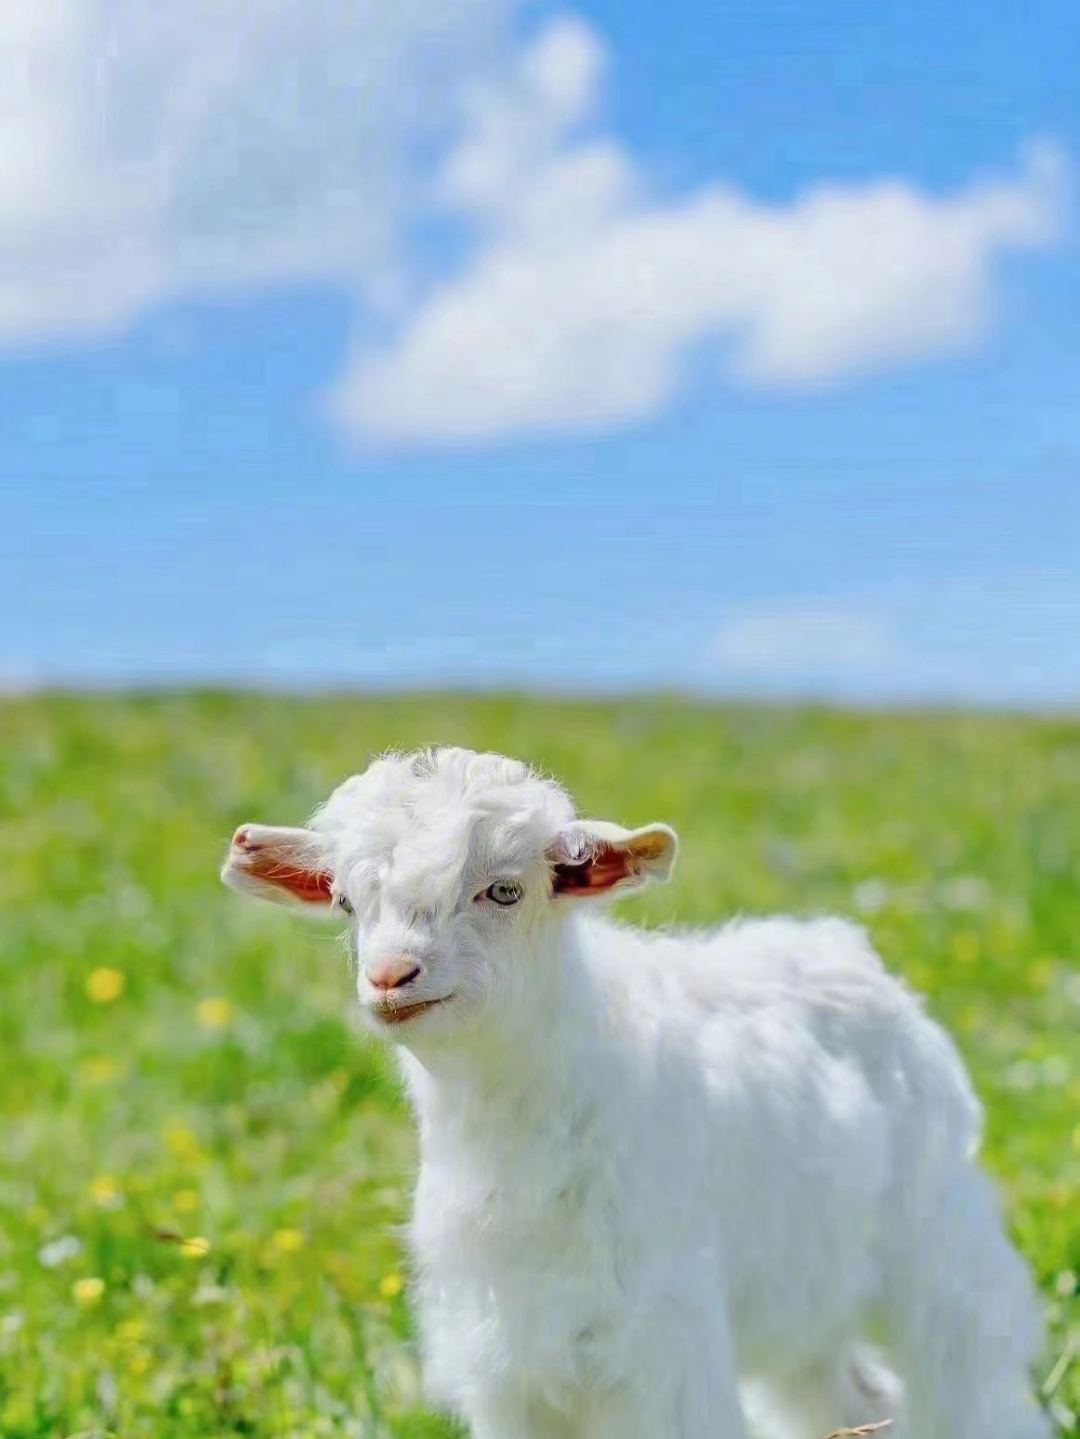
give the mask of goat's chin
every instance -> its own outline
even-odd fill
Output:
[[[380,1004],[364,1003],[362,1007],[367,1026],[376,1035],[404,1043],[408,1037],[422,1029],[427,1030],[446,1018],[448,1013],[454,1006],[454,995],[441,997],[420,999],[413,1002],[388,1002]]]

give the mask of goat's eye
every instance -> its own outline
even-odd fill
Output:
[[[352,904],[345,894],[340,894],[337,899],[337,905],[346,915],[353,916],[355,912]]]
[[[506,881],[497,881],[490,886],[485,893],[485,897],[501,906],[506,907],[516,904],[523,897],[524,889],[518,881],[508,880]]]

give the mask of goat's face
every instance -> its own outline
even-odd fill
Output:
[[[515,761],[453,748],[417,755],[382,759],[335,790],[307,829],[277,829],[251,824],[237,830],[221,877],[230,885],[342,921],[356,955],[359,999],[372,1025],[405,1043],[421,1033],[452,1032],[508,1007],[527,1005],[530,989],[542,982],[546,932],[565,908],[559,901],[601,897],[668,874],[676,852],[673,832],[659,824],[631,832],[610,824],[577,820],[565,791]]]

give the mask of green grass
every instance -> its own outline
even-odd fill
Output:
[[[372,750],[442,739],[524,755],[561,775],[588,811],[633,823],[665,818],[681,832],[684,850],[673,885],[625,908],[643,921],[716,921],[738,910],[860,913],[889,964],[924,991],[968,1057],[988,1109],[988,1161],[1003,1187],[1010,1223],[1044,1290],[1052,1330],[1042,1378],[1080,1329],[1080,869],[1080,725],[971,716],[851,716],[648,702],[596,705],[440,698],[376,701],[195,696],[13,699],[0,705],[0,1427],[4,1439],[107,1433],[123,1436],[449,1436],[451,1429],[420,1411],[395,1228],[405,1214],[415,1151],[390,1064],[353,1027],[347,968],[332,933],[223,890],[216,874],[231,829],[244,818],[292,824]],[[1061,1421],[1080,1406],[1080,1359],[1055,1390]]]

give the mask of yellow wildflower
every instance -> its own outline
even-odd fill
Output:
[[[92,1084],[106,1084],[112,1082],[118,1075],[119,1067],[116,1060],[108,1056],[97,1056],[86,1059],[80,1066],[80,1076],[85,1083]]]
[[[126,986],[126,977],[122,971],[108,967],[98,967],[88,977],[86,983],[86,993],[92,1002],[102,1005],[112,1003],[122,995]]]
[[[179,1246],[181,1254],[190,1258],[202,1258],[209,1254],[211,1247],[210,1241],[201,1235],[183,1239]]]
[[[382,1279],[379,1286],[379,1294],[386,1299],[393,1299],[400,1295],[404,1288],[404,1281],[400,1273],[391,1272]]]
[[[95,1204],[103,1208],[110,1209],[119,1207],[123,1202],[123,1195],[115,1180],[111,1176],[103,1175],[95,1179],[90,1186],[90,1194]]]
[[[226,1027],[231,1021],[233,1014],[233,1007],[227,999],[215,997],[211,997],[203,1000],[198,1004],[196,1012],[199,1024],[205,1029],[214,1030]]]
[[[165,1135],[166,1142],[171,1152],[178,1158],[187,1162],[196,1163],[202,1158],[197,1137],[184,1125],[176,1123],[168,1126]]]
[[[296,1253],[304,1247],[305,1237],[301,1232],[293,1228],[284,1228],[276,1231],[273,1236],[272,1242],[274,1249],[281,1253],[288,1254]]]
[[[105,1293],[105,1282],[99,1277],[88,1277],[76,1281],[72,1287],[72,1294],[75,1301],[80,1307],[91,1307],[99,1303]]]

